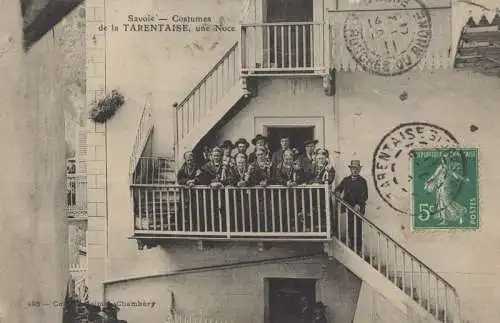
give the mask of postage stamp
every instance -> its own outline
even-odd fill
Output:
[[[410,198],[411,184],[413,177],[409,170],[410,170],[409,164],[412,151],[418,148],[450,148],[458,146],[458,142],[451,132],[437,125],[424,122],[412,122],[400,124],[386,134],[381,140],[377,146],[373,154],[372,175],[376,190],[380,197],[393,209],[404,214],[411,214]]]
[[[413,227],[417,231],[436,229],[479,229],[478,159],[478,148],[453,148],[451,149],[416,149],[412,155],[412,163],[413,187],[412,191]]]
[[[402,74],[414,68],[426,54],[432,38],[432,24],[429,12],[419,0],[395,0],[386,2],[394,8],[387,10],[371,10],[370,6],[376,5],[377,1],[370,1],[364,2],[367,8],[356,12],[349,13],[345,21],[343,31],[346,46],[352,57],[365,71],[384,76],[393,76]]]

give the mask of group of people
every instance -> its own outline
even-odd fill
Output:
[[[251,142],[255,147],[252,153],[247,153],[250,145],[246,139],[241,138],[234,143],[228,140],[224,141],[221,146],[216,146],[209,150],[205,149],[200,163],[196,160],[193,152],[189,151],[184,154],[184,163],[179,171],[177,176],[178,184],[190,186],[195,185],[209,185],[213,187],[232,186],[246,187],[251,186],[281,185],[292,186],[303,184],[326,183],[332,184],[335,176],[335,169],[329,165],[329,152],[325,149],[320,148],[316,149],[317,140],[308,140],[304,142],[304,154],[299,154],[297,149],[291,147],[289,137],[283,136],[280,140],[280,148],[274,152],[270,151],[267,138],[258,134]]]
[[[250,145],[246,139],[240,138],[234,144],[227,139],[220,146],[216,146],[211,149],[205,148],[201,157],[197,160],[193,152],[189,151],[184,154],[184,162],[177,175],[178,184],[183,186],[206,185],[216,188],[227,186],[247,187],[256,186],[281,185],[289,187],[304,184],[332,184],[335,177],[335,170],[329,163],[329,154],[328,150],[316,147],[318,140],[308,140],[304,142],[304,151],[301,155],[296,148],[291,147],[289,138],[285,136],[280,138],[280,148],[273,152],[269,148],[268,138],[260,134],[251,140],[254,147],[253,152],[247,153]],[[352,209],[364,215],[368,192],[366,180],[360,176],[361,165],[359,160],[352,160],[349,166],[351,174],[345,177],[335,189],[334,193],[344,201]],[[362,222],[354,213],[343,205],[343,212],[347,210],[347,218],[349,230],[348,235],[350,245],[358,251],[362,249]],[[321,192],[320,196],[320,201],[324,200],[324,196]],[[268,202],[258,201],[259,205]],[[302,211],[306,207],[302,205]],[[259,200],[258,195],[255,200]]]

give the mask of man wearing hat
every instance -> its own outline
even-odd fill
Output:
[[[268,138],[260,134],[258,134],[251,142],[255,147],[254,152],[250,153],[249,157],[248,158],[248,163],[252,163],[255,162],[256,158],[256,153],[257,148],[261,148],[265,150],[267,155],[266,158],[270,159],[270,154],[266,147],[267,139]]]
[[[247,155],[247,150],[250,145],[246,139],[244,138],[240,138],[235,142],[234,147],[237,150],[234,156],[237,154],[241,153]]]
[[[300,159],[301,166],[304,171],[305,174],[308,179],[311,178],[313,169],[314,161],[314,149],[318,142],[318,140],[306,140],[304,143],[305,152],[299,157]]]
[[[362,167],[359,160],[352,160],[349,166],[351,173],[351,175],[344,177],[335,191],[336,196],[340,197],[343,192],[343,200],[356,211],[362,215],[364,215],[366,202],[368,198],[368,194],[367,183],[365,179],[359,175],[360,171]],[[348,232],[349,244],[357,253],[361,254],[363,245],[362,244],[362,220],[355,215],[352,211],[347,210]],[[341,211],[344,212],[346,208],[344,206]],[[354,240],[356,240],[356,245],[354,245]]]
[[[227,184],[230,179],[227,175],[228,175],[228,166],[223,163],[222,158],[223,152],[222,148],[216,146],[212,149],[211,154],[211,160],[203,166],[201,167],[199,176],[197,176],[197,182],[201,185],[209,185],[215,188],[217,188]]]
[[[328,150],[324,149],[319,149],[316,154],[314,164],[311,160],[311,168],[306,176],[308,176],[308,183],[313,184],[315,183],[320,184],[324,184],[326,181],[328,184],[332,184],[335,177],[335,170],[332,166],[328,167],[329,161],[329,154]]]

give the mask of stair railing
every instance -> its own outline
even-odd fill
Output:
[[[238,42],[236,42],[197,84],[180,103],[174,103],[175,122],[174,137],[174,151],[177,161],[181,153],[179,151],[179,142],[193,131],[196,131],[197,126],[203,119],[222,99],[227,92],[240,81],[240,69],[239,56],[237,52],[238,48]]]
[[[148,101],[144,107],[140,118],[136,135],[136,138],[132,149],[132,153],[130,158],[129,171],[130,179],[132,180],[133,175],[141,157],[142,157],[143,153],[147,146],[148,141],[150,141],[151,134],[154,128],[154,122],[152,114],[152,109],[151,105]]]
[[[460,323],[460,301],[455,288],[447,281],[424,263],[375,224],[369,220],[339,197],[331,194],[332,200],[337,202],[333,217],[333,236],[350,249],[358,254],[365,261],[404,292],[440,322]],[[359,233],[362,237],[361,249],[357,242]]]

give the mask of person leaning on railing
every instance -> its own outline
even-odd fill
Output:
[[[201,167],[199,175],[197,177],[197,183],[200,185],[208,185],[214,188],[218,188],[222,187],[227,184],[231,177],[226,175],[228,175],[229,164],[223,162],[223,150],[217,146],[212,149],[211,154],[211,160]]]
[[[304,173],[299,161],[295,160],[296,152],[291,149],[287,149],[283,151],[283,160],[277,165],[275,173],[275,181],[278,185],[291,186],[295,186],[304,183],[305,179]]]
[[[228,161],[223,162],[223,150],[219,147],[215,146],[211,152],[211,160],[203,166],[201,168],[197,183],[200,185],[209,185],[213,190],[208,193],[209,195],[202,205],[206,205],[205,214],[213,215],[214,223],[211,222],[212,216],[207,217],[209,222],[208,227],[216,231],[224,230],[225,225],[225,221],[220,221],[220,217],[225,213],[225,195],[219,190],[233,181],[231,169]],[[210,214],[213,210],[214,214]],[[223,227],[220,227],[221,222]]]
[[[315,157],[315,148],[318,142],[318,140],[306,140],[304,143],[304,153],[299,156],[299,159],[302,167],[307,178],[310,178],[313,173],[313,169]]]
[[[326,184],[324,183],[332,184],[334,180],[336,172],[333,166],[329,166],[329,152],[325,149],[319,149],[316,154],[314,163],[312,163],[311,172],[310,170],[308,181],[309,184]]]
[[[368,198],[367,180],[360,176],[359,174],[362,167],[359,160],[352,160],[349,166],[351,173],[351,175],[344,177],[339,185],[335,190],[335,195],[339,198],[343,192],[343,199],[347,205],[351,206],[353,209],[361,215],[364,215],[366,202]],[[343,204],[340,212],[347,212],[348,234],[349,244],[351,248],[356,248],[356,251],[361,254],[363,242],[362,241],[362,220],[351,211],[347,209]],[[354,242],[356,239],[356,247],[354,247]]]
[[[263,147],[257,146],[255,150],[255,162],[250,163],[249,178],[249,186],[253,186],[257,185],[264,186],[272,184],[273,175],[273,171],[272,164],[267,157],[267,150]]]
[[[200,170],[196,166],[194,155],[192,151],[186,151],[183,156],[184,162],[177,174],[177,184],[182,185],[192,186],[197,184],[198,178],[200,174]]]
[[[321,148],[316,151],[314,161],[309,171],[306,175],[308,184],[327,184],[331,185],[333,183],[335,176],[335,169],[331,166],[329,166],[329,154],[327,150]],[[333,204],[328,197],[327,200],[324,190],[316,190],[311,193],[312,200],[315,206],[313,211],[316,215],[314,218],[314,228],[319,229],[319,225],[318,216],[322,218],[321,224],[326,224],[326,217],[331,215],[326,214],[326,202],[330,203],[330,209],[333,210]],[[309,206],[310,200],[310,196],[306,193],[305,200],[305,204]],[[305,223],[311,223],[307,219]]]

